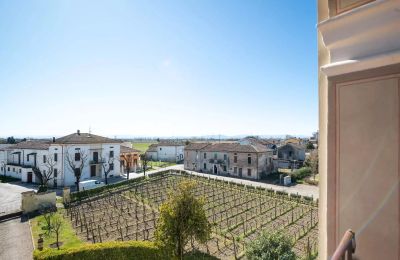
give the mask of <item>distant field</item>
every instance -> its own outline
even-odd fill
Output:
[[[151,144],[153,144],[156,142],[149,142],[141,143],[137,142],[139,143],[131,143],[133,144],[133,148],[137,149],[143,152],[145,152]]]

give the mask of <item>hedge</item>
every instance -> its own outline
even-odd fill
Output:
[[[146,241],[126,241],[122,242],[114,241],[109,242],[92,244],[85,244],[78,247],[56,250],[58,249],[44,249],[43,251],[35,250],[33,256],[34,260],[94,260],[105,259],[110,260],[147,259],[171,259],[171,256],[168,256],[152,242]]]

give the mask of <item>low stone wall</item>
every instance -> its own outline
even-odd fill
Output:
[[[55,207],[56,205],[56,192],[36,193],[33,191],[22,192],[22,198],[21,209],[23,212],[23,214],[25,214],[39,210],[45,208]]]

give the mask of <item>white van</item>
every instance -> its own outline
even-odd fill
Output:
[[[79,182],[79,189],[80,191],[92,189],[104,186],[105,185],[104,182],[103,182],[96,180],[85,180],[87,181],[83,181]]]

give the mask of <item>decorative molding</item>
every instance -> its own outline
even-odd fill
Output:
[[[325,75],[329,77],[355,72],[386,66],[400,63],[400,50],[395,52],[387,53],[386,54],[378,55],[357,60],[347,60],[333,63],[325,65],[326,66],[321,66],[321,70]]]
[[[361,0],[353,2],[352,1],[348,0],[336,0],[336,14],[339,14],[355,8],[373,1],[376,1],[374,0]],[[351,3],[346,5],[344,2],[347,2],[345,1],[349,2],[349,1],[353,3]]]
[[[400,49],[400,0],[376,0],[354,9],[328,19],[319,23],[318,28],[321,33],[324,44],[329,51],[332,63],[349,60],[357,60],[366,57],[380,54],[395,51]]]

